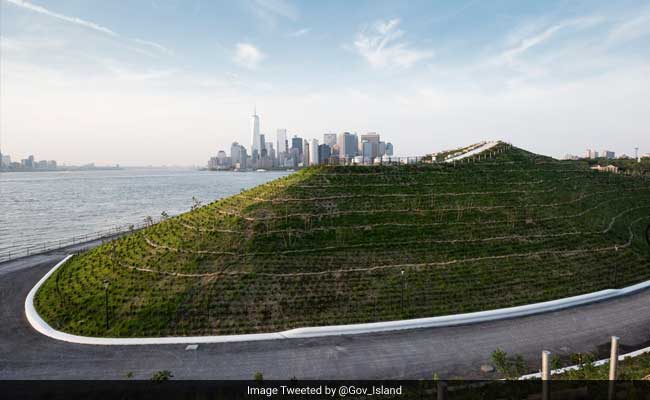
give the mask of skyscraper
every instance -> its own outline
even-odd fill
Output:
[[[318,146],[318,149],[319,163],[323,164],[327,164],[330,160],[329,159],[331,156],[331,147],[326,144],[322,144]]]
[[[257,153],[259,156],[263,147],[261,140],[260,133],[260,121],[259,117],[256,113],[256,108],[252,117],[251,136],[252,136],[251,141],[251,154]]]
[[[329,146],[330,148],[337,144],[337,134],[335,133],[325,133],[323,143]]]
[[[339,158],[351,158],[356,156],[358,152],[358,148],[359,144],[358,142],[358,138],[356,134],[352,134],[348,132],[340,133],[337,143],[339,146]]]
[[[320,160],[319,159],[319,143],[317,139],[312,139],[312,141],[310,147],[310,160],[309,165],[318,165]]]
[[[366,151],[360,145],[359,149],[363,156],[372,159],[376,158],[379,154],[380,135],[375,132],[369,132],[369,133],[361,135],[360,140],[361,144],[365,141],[370,142],[369,149],[369,155],[366,155]]]
[[[236,141],[232,143],[231,148],[230,155],[231,153],[231,161],[234,167],[237,163],[242,163],[242,150],[241,150],[243,146],[240,146],[238,142],[237,143]]]
[[[277,143],[276,147],[278,154],[279,155],[287,152],[288,148],[287,137],[287,130],[285,129],[277,129]]]
[[[601,154],[601,157],[603,157],[607,159],[614,159],[615,157],[615,152],[608,150],[603,150]]]
[[[303,166],[307,166],[310,165],[310,146],[309,142],[306,138],[303,143],[303,149],[302,158]]]
[[[268,155],[268,151],[265,146],[265,135],[263,134],[259,134],[259,140],[260,144],[259,149],[259,156],[261,157],[265,157]]]
[[[302,156],[303,146],[303,139],[297,136],[298,135],[293,135],[295,136],[292,139],[292,144],[291,148],[297,150],[299,156]]]
[[[393,152],[394,152],[393,148],[393,144],[391,142],[387,142],[386,145],[386,150],[385,154],[388,156],[393,156]]]
[[[382,141],[380,141],[379,144],[379,151],[378,156],[380,157],[385,155],[386,153],[386,143]]]
[[[373,161],[373,155],[374,145],[377,144],[366,139],[361,140],[361,147],[360,145],[361,153],[362,157],[363,155],[363,163],[366,164],[371,164]]]

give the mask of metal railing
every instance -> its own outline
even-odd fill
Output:
[[[105,239],[123,235],[132,232],[139,230],[156,223],[160,222],[162,218],[153,218],[149,221],[132,224],[117,226],[107,229],[81,235],[77,235],[64,239],[47,241],[25,247],[19,249],[0,252],[0,262],[8,261],[23,257],[52,251],[83,243],[101,239]]]
[[[344,166],[381,165],[395,165],[414,164],[432,162],[431,156],[412,156],[408,157],[389,157],[365,158],[349,157],[345,158],[331,157],[320,163],[324,165]]]
[[[508,143],[504,143],[498,147],[487,149],[485,151],[465,157],[460,158],[464,154],[474,150],[476,148],[470,148],[463,152],[450,153],[445,155],[440,160],[437,153],[423,156],[410,156],[400,157],[384,156],[375,158],[358,156],[341,158],[337,157],[331,157],[324,160],[321,164],[328,165],[350,166],[389,165],[426,164],[448,163],[453,165],[460,164],[466,164],[493,158],[498,155],[508,150],[512,145]]]

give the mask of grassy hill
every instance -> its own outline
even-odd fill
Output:
[[[620,287],[650,279],[650,249],[643,236],[650,219],[650,181],[646,178],[590,171],[584,161],[557,161],[500,143],[479,161],[391,166],[316,166],[204,206],[129,235],[73,258],[46,282],[36,296],[36,308],[53,327],[76,334],[119,337],[223,334],[268,332],[306,326],[368,322],[425,317],[506,307],[565,297],[613,287]],[[103,281],[109,280],[110,329],[105,328]]]

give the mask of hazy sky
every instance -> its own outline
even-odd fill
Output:
[[[207,158],[236,140],[250,147],[250,116],[255,104],[261,117],[261,131],[274,139],[278,127],[310,139],[332,131],[377,132],[394,144],[398,155],[420,155],[485,139],[503,139],[537,152],[557,156],[570,152],[582,154],[587,146],[632,154],[635,144],[650,153],[650,1],[408,1],[314,1],[262,0],[240,1],[175,0],[127,1],[83,0],[0,0],[1,13],[0,28],[0,142],[3,151],[18,159],[33,153],[37,159],[56,159],[61,162],[135,165],[154,164],[204,164]]]

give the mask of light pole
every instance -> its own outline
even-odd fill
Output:
[[[404,270],[401,270],[401,313],[403,317],[404,299]]]
[[[618,263],[615,263],[614,266],[614,287],[618,286],[617,285],[617,275]],[[619,246],[615,245],[615,251],[619,252],[618,251],[618,247]]]
[[[105,317],[106,331],[110,330],[109,329],[109,317],[108,298],[109,294],[108,293],[110,283],[108,279],[107,279],[102,283],[104,284],[105,294]]]

